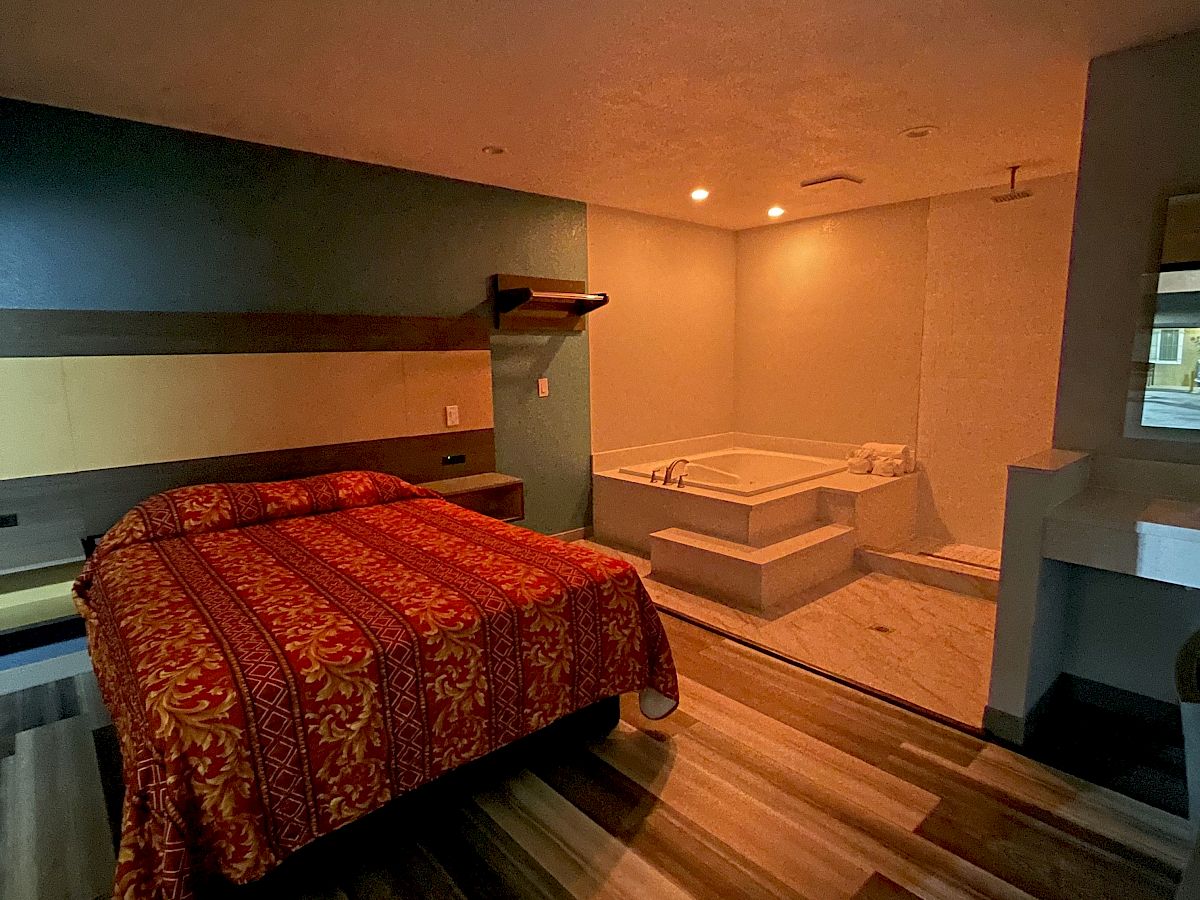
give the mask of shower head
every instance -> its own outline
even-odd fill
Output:
[[[1008,192],[1002,193],[991,197],[992,201],[996,203],[1002,203],[1026,199],[1033,196],[1032,191],[1024,189],[1016,190],[1016,175],[1020,166],[1015,165],[1010,167],[1010,187]]]

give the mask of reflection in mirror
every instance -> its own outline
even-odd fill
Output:
[[[1145,427],[1200,429],[1200,194],[1172,197],[1168,205],[1155,311],[1147,361],[1147,375],[1141,422]]]

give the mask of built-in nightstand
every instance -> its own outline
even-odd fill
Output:
[[[452,502],[488,516],[510,522],[524,518],[524,496],[523,481],[516,477],[494,472],[452,478],[423,483],[422,486],[438,492]]]

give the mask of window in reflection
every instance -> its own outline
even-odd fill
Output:
[[[1160,272],[1158,280],[1156,309],[1149,345],[1145,394],[1141,422],[1145,427],[1200,429],[1200,193],[1171,198],[1168,207]]]

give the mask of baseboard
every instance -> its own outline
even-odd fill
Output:
[[[1001,743],[1019,747],[1024,743],[1026,734],[1026,718],[1014,715],[987,705],[984,710],[983,721],[983,727],[986,734]]]
[[[1016,747],[1023,746],[1036,731],[1048,712],[1059,704],[1059,694],[1065,689],[1063,685],[1064,679],[1071,677],[1061,673],[1052,685],[1023,717],[989,706],[985,707],[983,722],[983,726],[986,733],[1001,743]]]
[[[593,529],[589,526],[569,530],[552,535],[554,537],[567,542],[572,542],[587,539],[591,537],[593,533]]]

